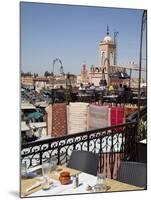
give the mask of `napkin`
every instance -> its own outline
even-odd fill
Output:
[[[26,192],[29,192],[34,189],[42,185],[42,183],[40,182],[35,182],[32,186],[26,189]]]

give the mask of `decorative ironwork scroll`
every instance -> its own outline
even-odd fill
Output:
[[[75,134],[54,138],[46,139],[38,141],[22,144],[21,149],[21,158],[22,162],[26,162],[28,168],[35,167],[33,166],[41,165],[43,161],[48,160],[52,158],[56,158],[58,164],[66,164],[68,161],[73,150],[81,150],[88,151],[96,153],[99,153],[100,157],[100,171],[103,171],[108,177],[115,178],[117,170],[119,165],[119,160],[123,159],[126,160],[130,160],[135,159],[135,139],[137,127],[137,122],[131,122],[125,124],[103,128]]]

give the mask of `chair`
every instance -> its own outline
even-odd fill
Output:
[[[118,181],[133,185],[141,187],[147,188],[147,167],[145,163],[132,162],[122,161],[121,161],[118,173],[117,174],[117,179]]]
[[[89,174],[94,175],[95,175],[96,177],[99,163],[99,154],[91,153],[93,152],[83,151],[73,150],[73,151],[69,160],[69,162],[67,166],[68,167],[84,172]]]

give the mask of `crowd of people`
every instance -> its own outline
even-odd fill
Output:
[[[94,93],[98,92],[103,95],[111,95],[115,94],[118,95],[118,103],[124,103],[122,102],[126,103],[129,102],[131,97],[132,97],[132,93],[130,88],[125,84],[124,85],[120,84],[119,85],[118,87],[116,84],[116,87],[111,84],[107,86],[108,85],[105,85],[101,84],[101,80],[99,85],[100,86],[96,88],[94,84],[95,83],[89,83],[86,85],[85,85],[82,83],[81,82],[79,89],[78,87],[79,94],[89,93],[87,92],[92,91],[90,92]]]
[[[119,84],[119,86],[116,85],[116,87],[111,84],[109,86],[105,85],[104,85],[100,83],[98,89],[98,90],[103,91],[107,91],[111,93],[115,91],[118,91],[120,94],[124,92],[125,91],[129,91],[130,89],[126,84],[122,85],[123,84]],[[82,83],[81,83],[78,89],[79,91],[92,90],[96,90],[96,85],[95,87],[94,83],[89,83],[86,85],[85,85]]]

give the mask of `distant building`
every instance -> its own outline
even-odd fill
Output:
[[[53,85],[54,88],[60,88],[60,86],[63,86],[61,87],[66,88],[66,83],[67,75],[65,74],[59,74],[61,75],[54,76],[54,80]],[[70,79],[72,88],[73,87],[75,87],[77,82],[77,76],[73,74],[70,74]]]
[[[46,89],[48,85],[50,82],[50,78],[46,77],[38,77],[34,78],[33,82],[34,80],[34,86],[36,91],[39,92],[43,89]]]
[[[86,64],[83,64],[81,74],[81,79],[82,83],[88,83],[89,78],[88,77],[88,73],[86,68]]]
[[[99,86],[99,83],[102,78],[102,69],[97,67],[94,67],[94,65],[91,65],[90,72],[89,73],[89,77],[90,83],[94,83],[95,86]]]
[[[77,79],[76,86],[79,87],[82,82],[82,75],[77,75]]]
[[[33,87],[34,85],[34,77],[32,76],[21,76],[21,82],[22,86],[27,87]]]
[[[112,85],[117,85],[121,83],[125,83],[124,84],[128,83],[129,79],[127,78],[121,77],[121,78],[116,77],[116,78],[112,76],[114,73],[120,74],[121,73],[125,75],[126,73],[126,68],[123,67],[125,66],[120,66],[116,65],[115,58],[116,60],[116,43],[111,37],[109,34],[109,29],[107,25],[107,34],[104,38],[99,44],[99,63],[97,67],[96,67],[93,65],[91,65],[90,70],[88,74],[90,83],[94,83],[95,86],[99,86],[100,79],[101,80],[106,80],[107,85],[114,84]],[[85,82],[87,78],[86,79],[87,73],[86,66],[85,64],[82,68],[81,76],[82,82]]]
[[[38,76],[37,77],[29,76],[21,76],[21,83],[23,87],[29,87],[27,88],[31,87],[35,88],[36,91],[39,92],[43,89],[54,88],[59,88],[61,86],[64,88],[66,88],[66,81],[67,75],[65,74],[58,74],[60,75],[48,76],[40,76],[42,77]],[[77,76],[73,74],[70,74],[70,78],[72,87],[75,87],[77,83]]]

